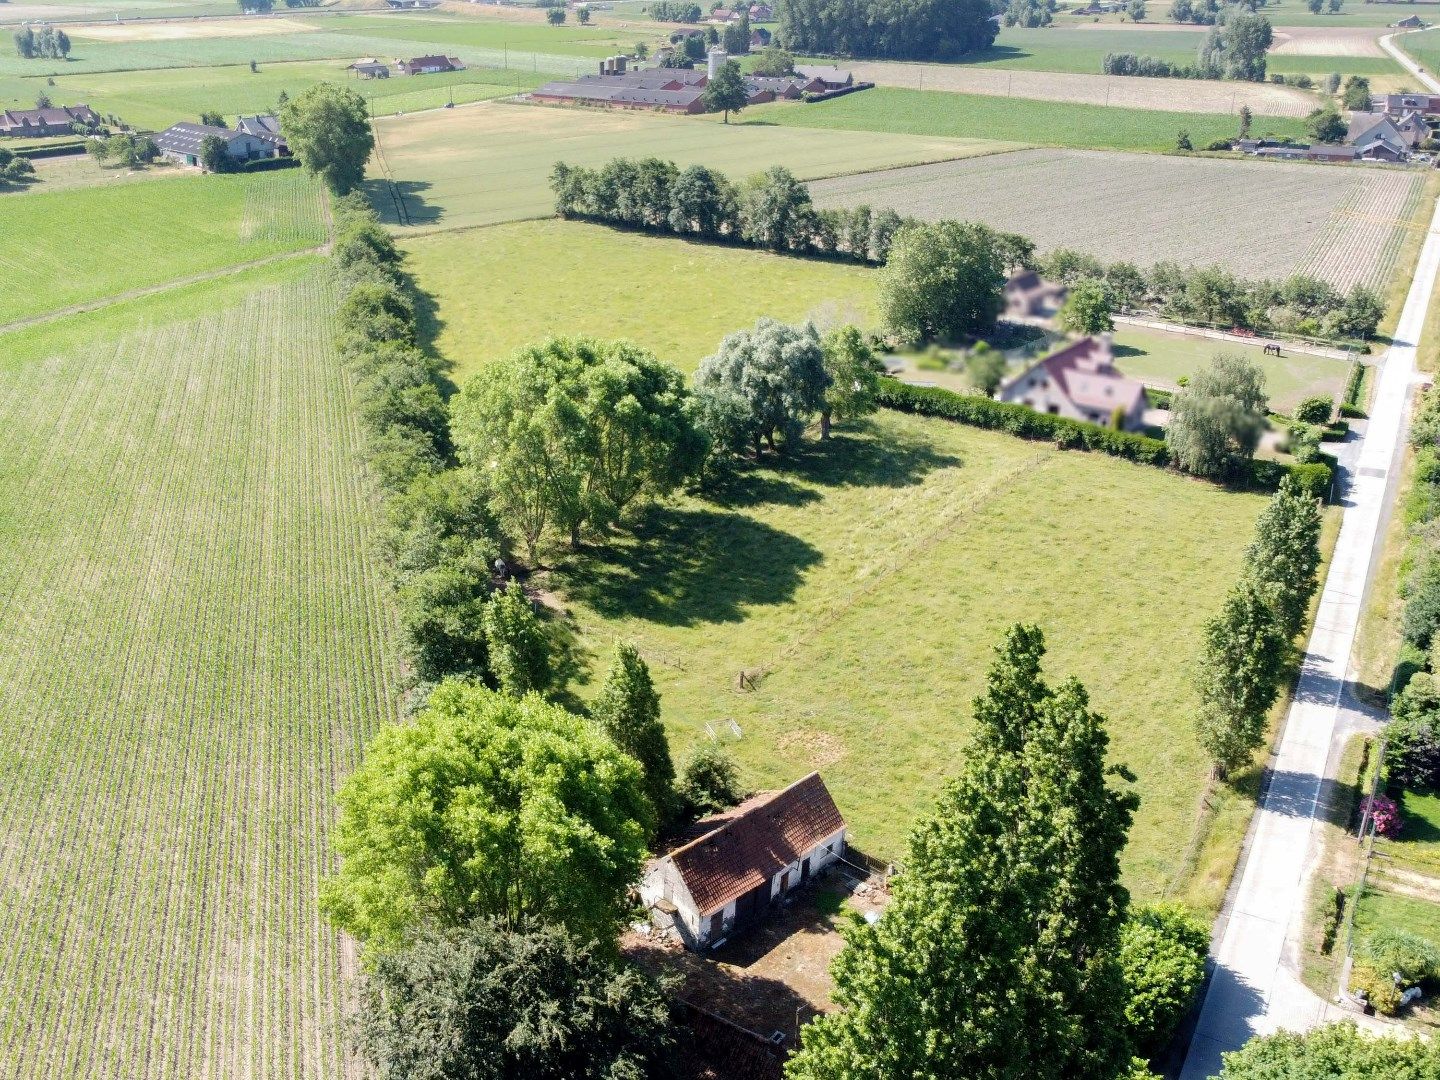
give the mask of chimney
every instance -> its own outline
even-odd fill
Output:
[[[714,79],[729,58],[728,54],[724,48],[717,45],[711,47],[708,53],[708,61],[707,74],[709,79]]]
[[[1100,347],[1096,350],[1097,358],[1105,363],[1110,363],[1113,359],[1113,332],[1108,331],[1097,335],[1097,340]]]

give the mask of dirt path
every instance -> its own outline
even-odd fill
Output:
[[[955,65],[884,62],[862,62],[849,65],[857,80],[873,81],[876,85],[1075,103],[1191,113],[1232,114],[1247,105],[1259,116],[1304,117],[1320,102],[1314,93],[1272,84],[1207,80],[1186,80],[1025,71]]]
[[[124,292],[81,303],[0,325],[0,335],[35,325],[51,322],[68,316],[101,309],[110,305],[228,276],[281,261],[314,254],[326,254],[330,248],[328,243],[322,246],[269,256],[264,258]]]

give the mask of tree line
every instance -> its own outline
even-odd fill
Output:
[[[1108,53],[1102,62],[1102,73],[1109,75],[1196,79],[1218,79],[1263,82],[1266,76],[1266,53],[1273,41],[1272,26],[1264,16],[1246,13],[1195,16],[1189,0],[1176,0],[1176,6],[1172,8],[1172,19],[1183,22],[1214,22],[1199,49],[1194,64],[1183,64],[1134,53]],[[1177,18],[1176,7],[1180,8],[1187,17]]]
[[[63,30],[46,25],[37,31],[28,26],[14,32],[12,36],[17,55],[24,59],[66,59],[71,51],[71,42],[68,36]]]
[[[798,53],[887,59],[950,60],[990,47],[999,29],[989,0],[780,0],[776,8],[780,37],[788,48]]]
[[[1321,279],[1297,273],[1281,281],[1242,278],[1221,266],[1184,266],[1172,261],[1161,261],[1146,270],[1124,260],[1105,264],[1090,256],[1066,249],[1057,249],[1039,260],[1039,269],[1049,279],[1072,288],[1086,282],[1098,282],[1116,311],[1150,311],[1178,321],[1240,327],[1258,332],[1279,332],[1311,337],[1363,340],[1372,338],[1385,312],[1377,292],[1358,284],[1343,294]]]

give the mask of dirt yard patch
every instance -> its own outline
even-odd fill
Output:
[[[1256,114],[1283,117],[1303,117],[1319,105],[1316,94],[1279,85],[1202,80],[1183,80],[1010,70],[949,65],[871,62],[851,65],[855,78],[886,86],[1086,104],[1193,113],[1235,113],[1245,104]]]
[[[1294,55],[1356,57],[1383,57],[1387,56],[1378,43],[1378,37],[1387,31],[1381,27],[1347,27],[1316,26],[1277,28],[1274,33],[1274,44],[1269,52],[1275,55]]]
[[[297,19],[264,17],[255,19],[231,18],[212,20],[152,21],[79,25],[67,30],[73,38],[109,42],[171,41],[210,38],[246,38],[261,35],[286,34],[317,31],[321,27]]]

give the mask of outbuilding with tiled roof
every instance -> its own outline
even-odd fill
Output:
[[[731,810],[698,823],[688,834],[690,838],[648,865],[641,887],[642,899],[662,921],[670,922],[690,949],[711,948],[738,930],[764,916],[773,904],[841,857],[845,851],[846,825],[818,772],[814,772],[779,791],[757,794]]]

